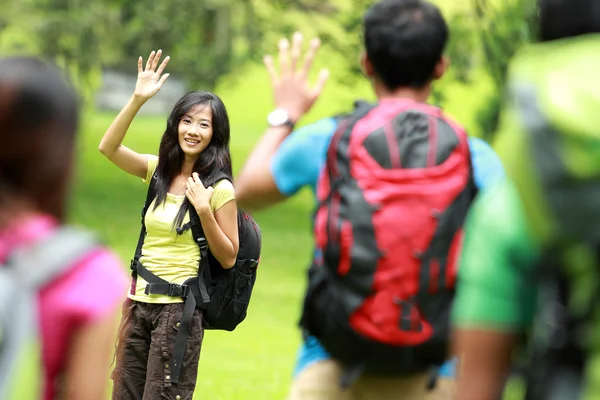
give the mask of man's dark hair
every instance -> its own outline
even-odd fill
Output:
[[[367,56],[371,63],[377,76],[386,87],[391,90],[401,87],[421,88],[432,80],[435,68],[442,57],[448,38],[448,27],[438,8],[429,2],[420,0],[383,0],[371,6],[364,18],[364,40]]]
[[[540,41],[548,41],[566,38],[593,33],[600,33],[600,1],[596,0],[539,0]]]

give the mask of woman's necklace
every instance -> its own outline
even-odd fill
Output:
[[[172,190],[172,194],[177,195],[184,195],[187,188],[187,178],[183,178],[183,180],[181,176],[178,177],[177,177],[174,183],[178,184],[183,181],[183,185],[178,187],[180,188],[176,190]]]
[[[173,194],[175,195],[182,195],[182,193],[184,193],[187,187],[187,185],[184,186],[180,189]]]

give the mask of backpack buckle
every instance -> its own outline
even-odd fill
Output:
[[[167,295],[171,297],[182,297],[186,298],[189,293],[189,289],[190,290],[188,285],[182,285],[170,284],[168,287],[168,291]]]
[[[181,297],[185,298],[189,295],[190,291],[190,287],[187,285],[182,285],[181,288]]]
[[[207,247],[207,242],[205,238],[203,237],[197,239],[197,243],[200,248],[202,251],[206,250],[208,246]]]
[[[130,263],[130,269],[134,271],[137,271],[137,263],[135,259],[132,259]]]

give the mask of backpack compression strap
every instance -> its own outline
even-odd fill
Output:
[[[72,227],[65,226],[57,229],[54,233],[31,246],[22,246],[14,250],[10,255],[6,263],[7,267],[14,268],[22,282],[38,288],[51,280],[98,246],[98,240],[92,233]]]
[[[145,290],[145,294],[158,294],[176,297],[181,297],[185,299],[184,306],[179,329],[176,336],[171,363],[171,383],[178,383],[179,377],[181,371],[185,349],[189,335],[194,312],[197,306],[196,297],[201,297],[204,304],[209,304],[210,298],[205,285],[181,285],[170,283],[147,270],[142,264],[138,262],[133,273],[139,274],[147,283]],[[202,255],[200,260],[204,260],[204,255]]]

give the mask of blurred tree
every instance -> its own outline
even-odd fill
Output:
[[[343,64],[336,69],[343,72],[339,79],[351,79],[360,74],[357,61],[360,47],[359,29],[362,15],[368,2],[364,0],[333,0],[326,2],[319,0],[205,0],[201,2],[194,0],[157,0],[150,2],[131,0],[22,0],[0,0],[3,11],[0,21],[0,51],[7,53],[23,52],[36,53],[55,59],[71,73],[73,79],[82,87],[92,87],[103,67],[134,73],[137,57],[141,55],[145,58],[151,50],[161,48],[176,61],[170,65],[170,70],[184,78],[189,85],[213,88],[219,78],[248,61],[259,61],[266,52],[272,52],[279,38],[299,29],[309,36],[319,36],[330,51],[339,54]]]
[[[102,41],[111,29],[114,12],[102,2],[89,2],[85,0],[24,0],[18,1],[2,0],[1,4],[3,12],[0,22],[0,52],[7,54],[36,54],[53,59],[69,74],[71,79],[77,86],[84,97],[93,91],[92,78],[95,72],[99,72],[101,67],[100,59],[104,49]]]
[[[143,2],[135,0],[118,0],[121,4],[120,13],[120,27],[115,42],[119,49],[114,58],[104,60],[107,66],[129,72],[135,71],[136,59],[141,55],[145,60],[152,49],[163,49],[163,53],[177,60],[168,66],[171,72],[178,73],[191,85],[213,87],[217,78],[231,70],[232,49],[234,21],[232,17],[234,6],[242,1],[214,0],[200,2],[193,0],[178,0]]]
[[[477,119],[486,140],[491,140],[496,130],[498,122],[500,109],[503,102],[506,77],[508,63],[514,54],[522,45],[532,41],[536,36],[536,28],[537,9],[535,0],[509,0],[502,2],[487,0],[471,0],[471,9],[454,15],[449,22],[451,34],[448,52],[452,61],[454,77],[464,83],[470,83],[475,68],[483,68],[491,80],[493,87],[492,95],[477,112]]]
[[[180,0],[144,2],[133,0],[117,0],[120,4],[120,16],[118,34],[114,43],[120,50],[110,59],[104,59],[107,66],[131,72],[132,64],[139,55],[146,57],[150,50],[160,48],[178,62],[170,64],[170,71],[179,73],[192,85],[213,88],[220,77],[232,71],[232,67],[242,65],[248,61],[259,62],[265,53],[272,52],[281,36],[289,36],[296,30],[304,31],[308,36],[317,36],[336,53],[342,54],[348,62],[338,69],[344,72],[344,78],[351,78],[359,74],[357,60],[360,42],[357,32],[367,1],[333,0],[326,2],[319,0],[207,0],[200,2],[193,0]],[[357,56],[347,57],[350,53]]]
[[[278,39],[299,30],[308,38],[319,35],[324,45],[319,58],[335,71],[331,79],[351,89],[362,77],[358,61],[362,45],[361,25],[364,13],[373,0],[195,0],[159,0],[149,1],[127,0],[0,0],[0,52],[38,53],[55,59],[66,68],[83,92],[92,92],[99,80],[101,69],[109,68],[135,74],[136,60],[140,55],[146,58],[151,50],[160,48],[175,60],[168,69],[185,79],[190,86],[213,89],[219,78],[250,62],[259,62],[265,53],[274,53]],[[451,35],[449,50],[453,66],[449,81],[472,82],[475,71],[484,70],[494,86],[494,98],[480,102],[484,105],[478,112],[478,122],[487,136],[495,131],[508,61],[518,47],[531,40],[536,13],[535,0],[471,0],[471,7],[454,13],[450,19]],[[436,85],[433,101],[441,106],[446,100],[446,84]]]
[[[277,39],[283,35],[290,37],[294,31],[300,31],[309,37],[318,36],[321,40],[324,47],[336,53],[339,57],[340,65],[336,65],[336,72],[340,72],[334,78],[350,85],[357,78],[363,78],[358,61],[362,45],[362,19],[369,5],[373,3],[373,0],[332,0],[325,2],[321,0],[279,0],[275,1],[261,0],[265,3],[276,4],[272,6],[271,15],[265,13],[262,26],[270,29],[265,33],[268,38],[266,51],[272,52]],[[286,18],[278,18],[277,13]]]

